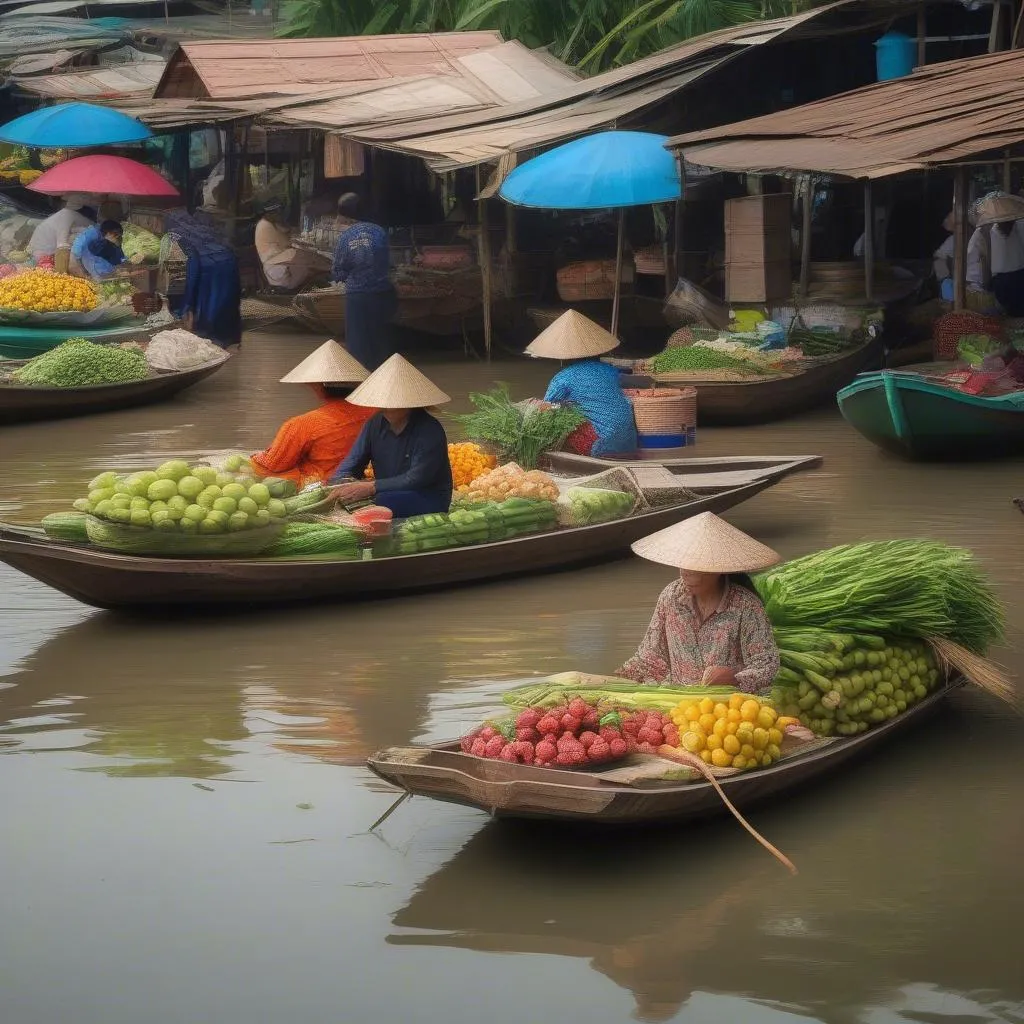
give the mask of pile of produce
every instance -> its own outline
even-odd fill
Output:
[[[40,524],[48,537],[55,541],[68,543],[88,543],[87,523],[89,518],[84,512],[76,511],[53,513],[44,517]]]
[[[476,477],[470,484],[457,487],[457,499],[467,502],[500,502],[510,497],[553,502],[559,498],[559,490],[551,477],[539,470],[525,470],[516,463],[508,463]]]
[[[41,269],[34,269],[0,280],[0,308],[41,312],[86,312],[95,308],[99,300],[95,287],[85,279]]]
[[[453,478],[453,483],[456,488],[466,487],[485,473],[495,468],[496,464],[496,458],[473,442],[463,442],[448,445],[448,452]]]
[[[514,462],[527,469],[535,469],[542,454],[560,447],[567,437],[587,420],[576,407],[569,406],[541,409],[536,402],[512,403],[507,386],[501,385],[488,393],[470,393],[469,399],[477,411],[455,417],[470,439],[487,445],[497,450],[503,459]]]
[[[146,357],[149,364],[155,368],[168,371],[182,371],[199,367],[224,358],[225,354],[223,349],[209,341],[181,328],[155,332],[147,346]]]
[[[750,358],[737,356],[705,345],[694,344],[689,346],[671,346],[647,361],[652,373],[687,373],[698,374],[703,373],[733,372],[740,375],[762,375],[765,371],[764,367],[753,362]]]
[[[566,494],[564,500],[569,509],[569,519],[572,525],[580,526],[596,524],[624,518],[632,513],[636,500],[633,494],[617,490],[599,488],[573,487]]]
[[[126,258],[130,261],[137,262],[136,257],[141,257],[141,262],[155,262],[159,259],[160,251],[160,238],[152,232],[127,222],[123,227],[122,249]]]
[[[793,326],[787,336],[788,345],[799,348],[806,357],[824,357],[836,355],[847,350],[861,340],[860,332],[849,334],[821,327],[805,328]]]
[[[100,282],[97,286],[101,301],[108,305],[131,305],[132,297],[136,290],[131,281],[126,278],[114,278]]]
[[[489,543],[531,533],[549,530],[557,525],[556,507],[550,502],[512,498],[500,503],[488,503],[473,507],[453,509],[449,514],[437,513],[414,517],[405,520],[393,530],[384,553],[409,554],[472,544]]]
[[[363,534],[347,527],[323,522],[289,522],[275,542],[264,554],[274,557],[290,557],[314,555],[328,555],[340,559],[355,559],[360,557]]]
[[[796,716],[781,719],[770,703],[750,694],[733,693],[725,700],[683,698],[670,713],[670,718],[680,731],[678,746],[690,753],[698,755],[706,763],[719,768],[746,769],[769,765],[780,758],[784,728],[796,722]]]
[[[773,700],[786,714],[798,717],[800,721],[818,735],[854,735],[896,716],[923,699],[944,681],[934,654],[926,644],[908,641],[898,642],[878,636],[832,633],[822,630],[777,630],[782,667],[775,681]]]
[[[32,359],[14,371],[12,377],[18,384],[63,388],[73,388],[95,385],[123,383],[145,379],[149,374],[149,367],[141,349],[97,344],[82,338],[74,338]]]

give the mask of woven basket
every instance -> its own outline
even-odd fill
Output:
[[[634,250],[634,262],[637,275],[664,276],[666,272],[666,264],[664,251],[662,245],[653,245]]]
[[[558,270],[556,276],[559,297],[565,302],[612,299],[614,295],[616,262],[612,260],[591,260],[571,264]],[[621,284],[632,285],[634,278],[634,268],[632,264],[624,262],[622,267]]]
[[[631,403],[638,434],[668,435],[683,433],[697,424],[697,392],[694,387],[677,388],[628,389],[624,392]]]
[[[933,357],[939,360],[952,360],[958,358],[957,347],[962,336],[973,334],[986,334],[999,339],[1004,337],[1004,322],[999,318],[983,316],[979,313],[964,311],[947,313],[935,320],[933,330]]]
[[[337,286],[298,293],[293,300],[293,308],[302,320],[314,327],[323,329],[330,333],[340,333],[344,332],[345,312],[345,291]]]
[[[699,341],[714,341],[721,337],[723,332],[718,329],[700,326],[696,324],[680,328],[671,335],[667,342],[667,347],[688,347]]]
[[[423,267],[429,269],[459,269],[471,266],[473,262],[473,253],[469,246],[463,245],[435,245],[423,247],[416,261]]]

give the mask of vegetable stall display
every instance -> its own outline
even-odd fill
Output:
[[[14,384],[56,388],[77,388],[92,385],[126,383],[145,379],[151,372],[142,349],[132,346],[100,345],[83,338],[72,338],[30,360],[12,371],[10,378]]]
[[[24,312],[89,312],[99,304],[100,299],[97,289],[86,279],[42,269],[33,269],[3,278],[0,282],[0,310],[14,310]]]

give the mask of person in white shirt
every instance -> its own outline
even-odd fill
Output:
[[[29,241],[28,249],[36,265],[42,267],[53,267],[55,254],[60,248],[69,248],[76,235],[95,223],[96,215],[95,211],[88,203],[88,197],[75,194],[66,196],[64,208],[47,217],[37,225]]]
[[[291,233],[281,220],[282,205],[278,202],[270,201],[263,205],[262,215],[255,228],[255,244],[265,277],[272,286],[294,290],[299,288],[317,273],[326,274],[329,268],[327,261],[313,253],[298,249],[293,245]]]
[[[968,244],[967,277],[968,287],[974,291],[987,291],[993,294],[1006,314],[1013,316],[1024,316],[1024,198],[998,193],[993,193],[979,201],[976,207],[976,228]]]

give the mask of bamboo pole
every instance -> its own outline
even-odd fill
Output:
[[[487,361],[491,359],[492,343],[492,271],[490,255],[490,244],[487,219],[487,199],[478,199],[478,249],[482,278],[482,295],[485,350]],[[476,189],[478,197],[482,189],[481,170],[478,164],[476,168]]]
[[[921,3],[918,8],[917,15],[917,66],[924,66],[926,63],[927,39],[926,24],[926,7],[925,3]]]
[[[966,296],[967,216],[967,168],[959,165],[956,169],[954,188],[954,264],[953,269],[954,291],[954,309],[960,311],[964,309]]]
[[[1012,167],[1009,147],[1004,151],[1003,172],[1003,191],[1009,193],[1012,191],[1012,175],[1011,173]]]
[[[618,220],[616,257],[615,276],[611,325],[611,332],[613,336],[618,337],[618,331],[621,297],[621,279],[624,254],[625,208],[620,208]]]
[[[799,294],[802,299],[807,299],[809,284],[811,239],[811,231],[814,189],[813,179],[808,176],[808,185],[803,197],[802,214]]]
[[[864,182],[864,262],[865,284],[865,297],[869,303],[873,301],[874,256],[874,211],[872,181],[869,179]]]

